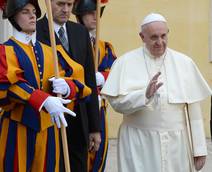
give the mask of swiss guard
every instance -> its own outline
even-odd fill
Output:
[[[4,10],[4,18],[9,20],[13,28],[13,34],[4,45],[0,45],[0,107],[2,107],[0,129],[0,171],[3,172],[58,172],[59,170],[59,160],[62,155],[60,155],[59,129],[61,125],[68,126],[64,115],[69,115],[76,116],[72,108],[75,102],[90,95],[91,91],[84,83],[84,78],[83,67],[71,59],[66,53],[61,46],[57,46],[60,78],[54,78],[54,60],[51,48],[41,43],[36,40],[36,21],[41,15],[41,11],[37,0],[7,0]],[[56,94],[61,94],[62,98],[56,97]]]

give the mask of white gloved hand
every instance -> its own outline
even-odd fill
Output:
[[[103,86],[105,82],[104,76],[100,73],[102,72],[96,72],[96,82],[97,86]]]
[[[53,89],[52,91],[57,94],[62,94],[64,97],[65,98],[69,96],[70,95],[70,91],[71,91],[69,86],[66,81],[62,78],[57,78],[53,77],[48,80],[52,82]]]
[[[49,112],[51,116],[52,122],[56,122],[58,128],[62,127],[61,126],[61,122],[65,127],[67,127],[67,123],[64,116],[64,113],[66,113],[70,115],[75,117],[77,115],[74,112],[63,106],[63,104],[67,104],[71,102],[71,100],[67,100],[57,97],[49,96],[45,101],[43,104],[43,105],[48,112]]]
[[[102,99],[100,95],[98,95],[99,108],[100,110],[101,106],[101,101]]]

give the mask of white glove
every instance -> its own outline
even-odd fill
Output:
[[[98,95],[99,108],[100,110],[101,106],[101,101],[102,99],[100,95]]]
[[[76,116],[76,114],[72,111],[63,106],[63,104],[67,104],[71,102],[71,100],[67,100],[57,97],[49,96],[45,101],[43,104],[43,105],[48,112],[50,113],[51,117],[53,123],[56,122],[58,128],[62,127],[61,126],[61,122],[65,127],[67,127],[67,123],[64,116],[64,113],[66,113],[73,116]]]
[[[105,82],[104,76],[100,73],[102,72],[96,72],[96,82],[97,86],[103,86]]]
[[[52,82],[53,89],[52,91],[57,94],[61,94],[65,97],[63,98],[67,98],[70,94],[70,90],[71,91],[69,86],[65,80],[61,78],[57,78],[53,77],[48,80]]]

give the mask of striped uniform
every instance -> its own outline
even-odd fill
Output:
[[[105,168],[106,160],[107,156],[108,144],[108,117],[106,111],[107,104],[106,100],[102,98],[101,101],[100,105],[101,125],[101,142],[100,147],[98,151],[93,153],[89,152],[88,159],[88,171],[91,172],[103,172]],[[113,63],[116,58],[116,55],[115,55],[113,46],[110,43],[99,40],[99,48],[98,67],[98,71],[102,73],[105,79],[106,80],[109,73],[111,67]],[[101,88],[100,87],[98,91],[100,92]]]
[[[44,110],[39,111],[39,107],[43,102],[51,94],[51,86],[48,79],[54,76],[54,62],[50,47],[40,43],[36,42],[34,46],[24,44],[11,37],[5,44],[0,46],[0,106],[2,107],[0,129],[0,171],[11,172],[24,172],[28,171],[35,172],[59,172],[59,159],[60,155],[59,144],[59,130],[51,121],[50,115]],[[60,76],[63,77],[71,88],[71,93],[68,98],[73,100],[80,99],[85,99],[92,91],[84,83],[84,70],[82,66],[72,60],[64,51],[61,46],[57,46]],[[73,107],[74,101],[68,105],[69,108]]]

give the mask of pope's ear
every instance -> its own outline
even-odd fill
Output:
[[[139,35],[142,40],[144,40],[144,34],[143,36],[142,32],[140,32]]]

